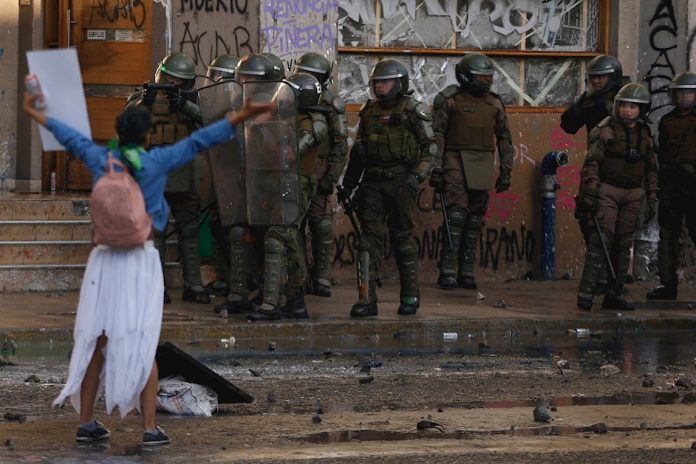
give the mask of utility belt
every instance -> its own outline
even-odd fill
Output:
[[[379,180],[382,179],[391,179],[411,172],[411,169],[405,166],[401,165],[396,165],[394,166],[388,166],[370,167],[365,169],[364,177],[367,179]]]
[[[608,184],[620,188],[626,189],[643,188],[643,179],[639,180],[634,178],[627,178],[623,179],[610,176],[605,177],[600,174],[600,182]]]

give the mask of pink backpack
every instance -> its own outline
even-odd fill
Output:
[[[150,235],[152,223],[151,217],[146,212],[143,194],[139,186],[122,162],[112,157],[112,153],[108,152],[104,175],[98,180],[93,189],[89,203],[91,215],[94,243],[124,249],[142,246]],[[121,172],[114,171],[114,165],[121,167]]]

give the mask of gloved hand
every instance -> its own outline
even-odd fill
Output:
[[[141,95],[141,103],[147,106],[149,106],[153,105],[156,97],[157,91],[152,89],[148,87],[149,88],[144,88]]]
[[[330,196],[333,192],[334,188],[334,184],[333,180],[330,175],[325,175],[318,183],[317,188],[317,192],[321,194],[326,196]]]
[[[644,215],[644,224],[648,224],[655,217],[657,210],[657,201],[654,196],[650,195],[647,199],[645,212]]]
[[[173,112],[179,111],[183,106],[185,102],[184,96],[182,94],[179,88],[174,89],[176,90],[168,91],[167,93],[167,97],[169,101],[170,107],[170,111]]]
[[[419,189],[420,181],[416,174],[408,174],[404,181],[404,186],[407,191],[414,195],[417,195]]]
[[[598,191],[589,189],[584,191],[581,198],[582,204],[584,211],[591,215],[591,216],[595,216],[597,212],[598,202]]]
[[[509,174],[501,173],[497,179],[495,185],[495,189],[496,193],[501,193],[507,191],[511,185],[510,178]]]
[[[445,193],[446,189],[446,185],[444,177],[444,171],[441,167],[437,167],[432,170],[431,176],[429,180],[429,185],[433,188],[436,193]]]
[[[343,185],[339,185],[337,189],[337,200],[342,204],[348,200],[349,200],[352,195],[353,191],[353,189]]]

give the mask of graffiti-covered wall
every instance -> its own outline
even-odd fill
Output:
[[[258,20],[259,2],[254,0],[158,0],[166,6],[171,23],[171,50],[184,52],[190,55],[196,64],[198,74],[205,75],[209,64],[216,57],[223,54],[242,56],[257,52],[259,48],[259,25]]]
[[[323,54],[331,63],[336,59],[337,31],[337,2],[333,0],[318,1],[314,0],[262,0],[260,8],[260,19],[261,47],[262,51],[272,53],[280,57],[286,67],[286,72],[291,72],[296,60],[308,51]]]

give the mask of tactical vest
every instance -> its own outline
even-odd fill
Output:
[[[328,138],[316,144],[302,155],[300,162],[300,173],[302,176],[309,177],[313,175],[322,175],[316,171],[323,153],[328,153]],[[320,114],[311,112],[302,112],[297,114],[297,120],[298,132],[308,132],[312,134],[316,137],[316,132],[314,126],[316,118],[324,119]]]
[[[454,107],[450,113],[445,138],[445,150],[450,151],[468,150],[493,152],[495,148],[494,132],[496,124],[496,116],[498,109],[486,100],[490,97],[477,98],[463,91],[453,95]]]
[[[605,140],[605,150],[604,157],[599,165],[599,173],[601,182],[623,188],[637,188],[643,186],[646,173],[646,157],[652,145],[651,133],[649,127],[639,123],[633,128],[628,129],[618,122],[611,120],[606,127],[602,127],[602,131],[612,130],[614,136]]]
[[[156,99],[151,107],[152,121],[153,125],[150,143],[150,147],[169,145],[173,144],[189,136],[196,128],[179,112],[171,113],[169,109],[169,101],[165,96],[158,94]],[[165,192],[189,192],[195,189],[194,166],[190,163],[171,173],[167,180],[165,188]]]
[[[410,98],[402,96],[393,107],[385,107],[379,102],[372,102],[364,111],[362,115],[367,141],[366,145],[367,151],[366,167],[384,167],[402,165],[410,167],[416,167],[418,160],[418,148],[416,136],[412,131],[408,117],[407,108]]]
[[[660,146],[661,162],[667,165],[692,164],[696,164],[696,114],[693,110],[692,112],[684,116],[674,112],[665,116],[663,123],[660,127],[661,130],[660,139],[665,146]]]

